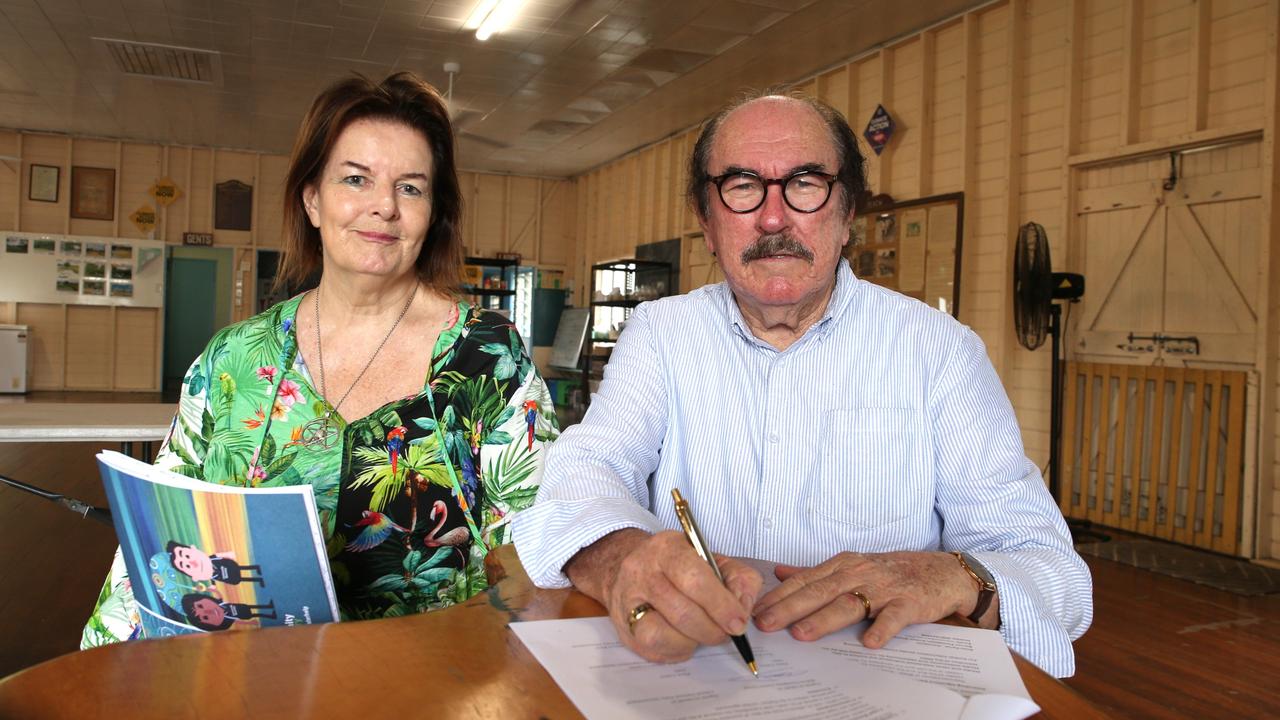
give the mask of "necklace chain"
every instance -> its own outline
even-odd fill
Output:
[[[325,411],[324,416],[327,420],[331,413],[337,413],[340,407],[369,369],[406,314],[416,296],[418,285],[415,281],[413,289],[393,324],[345,393],[339,398],[338,402]],[[327,392],[322,349],[319,304],[319,286],[315,291],[314,317],[316,329],[316,346],[321,394],[327,398]]]

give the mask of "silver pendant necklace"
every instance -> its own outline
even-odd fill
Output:
[[[336,404],[328,406],[323,415],[310,420],[302,426],[299,441],[306,446],[319,447],[328,450],[336,445],[340,433],[338,424],[332,417],[369,369],[406,314],[416,296],[419,283],[415,282],[414,287],[395,321],[357,376]],[[314,316],[316,337],[315,344],[322,399],[327,396],[322,348],[319,306],[319,286],[315,290]]]

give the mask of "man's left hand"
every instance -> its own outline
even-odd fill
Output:
[[[973,611],[977,600],[977,586],[952,555],[944,552],[897,552],[874,554],[843,552],[815,567],[803,568],[779,565],[775,573],[783,583],[758,600],[753,613],[758,627],[765,631],[776,631],[788,626],[793,637],[803,641],[811,641],[868,618],[875,620],[863,636],[863,645],[872,648],[880,648],[908,625],[933,622],[957,613],[968,615]],[[995,627],[998,616],[998,597],[981,620],[984,627]],[[858,594],[866,598],[871,606],[868,614]]]

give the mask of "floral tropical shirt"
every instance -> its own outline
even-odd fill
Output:
[[[326,442],[315,421],[331,409],[314,387],[298,348],[294,322],[301,295],[217,333],[185,376],[177,416],[155,464],[207,482],[258,487],[307,484],[313,487],[321,526],[325,533],[339,606],[344,619],[376,618],[432,610],[463,601],[486,588],[483,560],[490,548],[509,541],[509,516],[534,502],[547,444],[559,433],[549,392],[526,353],[518,333],[505,317],[458,302],[456,317],[434,345],[431,373],[420,394],[394,401],[349,424],[335,413],[333,437]],[[82,648],[128,639],[138,634],[137,608],[119,550],[82,638]]]

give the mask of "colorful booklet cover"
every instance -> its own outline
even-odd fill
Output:
[[[112,451],[102,451],[97,458],[142,621],[142,635],[149,638],[221,630],[334,622],[340,619],[333,584],[311,486],[256,488],[231,487],[194,480]]]

